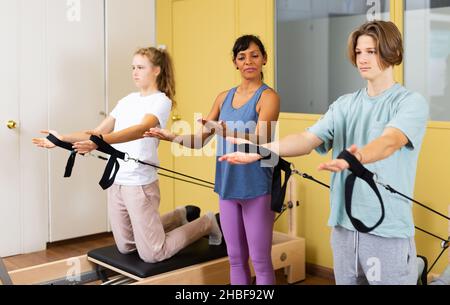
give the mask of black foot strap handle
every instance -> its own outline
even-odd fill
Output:
[[[65,169],[64,177],[66,178],[71,176],[72,171],[75,161],[77,152],[72,148],[72,144],[71,143],[62,141],[58,139],[58,138],[51,134],[47,135],[47,139],[55,145],[62,148],[67,150],[70,151],[70,155],[67,161]]]
[[[113,184],[120,167],[120,165],[117,159],[125,160],[126,154],[114,148],[109,144],[99,137],[94,135],[89,138],[98,146],[97,150],[106,154],[110,155],[110,157],[105,168],[103,175],[99,183],[103,190],[108,189]]]
[[[366,168],[357,160],[355,156],[346,150],[344,150],[338,155],[337,159],[342,159],[348,162],[350,166],[349,170],[353,173],[346,178],[345,185],[345,206],[346,212],[351,222],[357,231],[364,233],[368,233],[376,228],[383,222],[385,215],[385,210],[383,201],[380,193],[376,185],[374,178],[374,174]],[[357,177],[361,179],[367,183],[375,193],[378,198],[381,208],[381,215],[379,219],[376,224],[370,227],[366,226],[363,222],[352,215],[352,197],[354,185]]]
[[[113,184],[118,171],[120,167],[119,163],[116,159],[125,159],[126,154],[115,149],[110,145],[97,136],[91,136],[90,139],[92,141],[98,146],[97,150],[110,155],[111,156],[109,159],[102,177],[99,183],[104,190],[108,188]],[[64,177],[70,177],[72,172],[76,157],[77,153],[72,147],[72,143],[67,142],[59,140],[58,138],[51,134],[47,135],[47,139],[55,145],[62,148],[70,151],[70,155],[67,162],[65,170]]]
[[[288,180],[292,173],[291,164],[285,160],[281,158],[276,154],[270,150],[261,146],[256,145],[252,144],[240,144],[237,149],[238,151],[248,153],[256,153],[263,157],[262,160],[269,162],[269,165],[271,161],[274,168],[272,184],[271,205],[271,209],[276,212],[280,213],[282,211],[286,192],[287,184]],[[282,172],[284,172],[284,181],[282,184]]]

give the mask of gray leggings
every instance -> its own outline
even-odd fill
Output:
[[[335,280],[337,285],[416,285],[418,278],[418,273],[416,251],[414,238],[387,238],[374,235],[351,231],[341,227],[334,227],[332,231],[331,240],[331,244],[333,251]]]

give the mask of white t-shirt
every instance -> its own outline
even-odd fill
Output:
[[[144,97],[137,92],[129,95],[120,100],[117,105],[110,114],[115,120],[115,124],[114,131],[119,131],[141,123],[145,115],[150,114],[155,116],[159,121],[158,127],[165,128],[170,114],[172,103],[170,99],[164,93],[160,92]],[[119,159],[120,167],[115,180],[115,184],[132,186],[147,185],[157,180],[157,170],[153,167],[137,163],[132,160],[125,162]],[[159,140],[155,138],[144,138],[124,143],[114,144],[112,146],[120,151],[128,153],[130,157],[152,164],[159,165],[157,150]]]

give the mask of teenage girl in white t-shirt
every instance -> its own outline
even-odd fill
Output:
[[[114,183],[108,190],[108,208],[111,225],[115,241],[120,252],[125,254],[137,250],[141,258],[147,262],[157,262],[169,258],[188,245],[205,235],[210,235],[210,244],[221,244],[222,236],[217,221],[212,212],[191,222],[187,221],[185,206],[160,217],[159,212],[160,194],[157,173],[154,167],[120,160],[120,168]],[[123,98],[104,121],[94,130],[74,133],[60,136],[56,131],[43,130],[44,134],[52,134],[63,141],[72,143],[78,153],[87,153],[97,148],[96,144],[89,140],[90,135],[101,135],[105,141],[121,151],[126,152],[132,157],[153,164],[158,164],[157,149],[160,140],[152,138],[143,138],[144,131],[154,127],[165,128],[173,103],[175,88],[172,60],[167,52],[153,47],[140,49],[134,54],[132,66],[134,81],[139,91]],[[39,147],[52,148],[56,146],[45,138],[38,138],[32,141]]]

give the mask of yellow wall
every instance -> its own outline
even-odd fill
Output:
[[[404,0],[391,0],[390,3],[390,17],[391,21],[395,23],[399,29],[402,34],[404,30]],[[403,84],[404,82],[404,75],[403,73],[404,69],[404,65],[403,63],[400,65],[395,67],[394,70],[395,77],[396,81]]]
[[[174,36],[179,34],[173,32],[174,25],[181,20],[174,20],[174,5],[184,5],[188,9],[195,10],[199,22],[208,18],[212,11],[218,10],[221,14],[215,21],[229,25],[226,33],[214,31],[218,27],[211,27],[213,24],[203,24],[203,27],[196,30],[201,31],[205,41],[212,46],[218,44],[222,44],[224,39],[227,43],[221,54],[208,54],[208,50],[204,50],[198,49],[198,53],[203,52],[204,60],[209,62],[209,67],[217,61],[216,57],[226,57],[230,68],[233,68],[231,60],[231,49],[235,39],[244,34],[251,34],[258,35],[266,47],[269,59],[267,64],[264,69],[265,77],[265,82],[272,87],[274,83],[274,60],[275,56],[274,51],[274,4],[273,0],[211,0],[207,1],[197,0],[156,0],[156,33],[158,45],[164,45],[168,47],[169,52],[174,52]],[[194,37],[198,35],[182,32],[187,44]],[[235,72],[235,84],[228,84],[223,90],[238,83],[240,79],[239,74]],[[216,71],[215,74],[220,80],[220,73],[229,73],[226,71]],[[201,71],[193,71],[193,77],[198,76]],[[203,67],[200,61],[198,66]],[[250,13],[253,18],[248,18]],[[182,49],[185,46],[177,46]],[[220,11],[223,6],[224,10]],[[231,12],[229,9],[231,5]],[[186,24],[187,27],[191,26]]]
[[[450,215],[450,189],[449,185],[450,179],[450,143],[450,122],[430,122],[427,129],[427,133],[424,140],[419,161],[418,170],[416,178],[415,199],[446,215]],[[414,210],[415,224],[443,238],[450,236],[450,222],[416,205],[415,204]],[[416,238],[418,253],[423,255],[430,259],[434,260],[441,250],[440,243],[437,239],[431,238],[423,233],[416,231]],[[450,254],[449,249],[433,271],[440,273],[449,262]]]
[[[297,226],[298,230],[297,235],[306,238],[306,262],[326,267],[332,268],[332,253],[329,245],[330,229],[327,225],[326,226],[329,212],[329,190],[317,184],[299,177],[297,177],[298,187],[297,193],[300,205],[297,212]],[[279,126],[280,137],[301,131],[314,124],[320,116],[316,115],[284,113],[280,115]],[[286,159],[295,164],[295,168],[301,172],[310,174],[324,183],[329,184],[330,176],[327,172],[318,172],[316,169],[320,163],[330,158],[331,154],[325,157],[314,152],[309,156]],[[283,215],[276,224],[276,229],[282,231],[287,232],[287,215]]]
[[[420,157],[416,183],[415,198],[426,203],[435,209],[445,214],[449,213],[450,195],[450,190],[448,186],[450,179],[450,123],[430,122],[428,127]],[[333,264],[329,240],[330,230],[326,225],[329,212],[329,201],[328,190],[309,181],[299,178],[299,191],[300,205],[298,212],[298,236],[306,237],[306,262],[326,267],[332,268]],[[270,59],[265,71],[266,81],[270,86],[274,84],[274,9],[273,0],[207,0],[211,2],[218,1],[231,1],[234,8],[228,15],[222,14],[221,19],[232,20],[229,31],[235,39],[242,33],[252,33],[260,35],[268,49]],[[167,45],[171,52],[173,47],[173,2],[186,1],[200,2],[203,0],[157,0],[157,43]],[[303,130],[314,123],[320,117],[316,115],[282,113],[280,117],[279,129],[281,137],[285,135]],[[414,207],[414,212],[416,224],[441,236],[445,237],[449,235],[449,222],[435,216],[421,208]],[[295,164],[297,168],[312,175],[316,178],[325,182],[329,183],[329,174],[315,170],[318,164],[329,157],[323,157],[314,152],[309,156],[291,159]],[[440,251],[440,242],[419,232],[416,237],[418,253],[426,256],[429,260],[433,260]],[[231,87],[228,69],[233,67],[230,62],[230,67],[223,67],[223,77],[219,70],[214,73],[214,84],[223,84],[223,91]],[[185,85],[200,90],[208,84],[196,82],[203,77],[200,69],[192,71],[192,78]],[[448,263],[448,252],[444,257],[432,272],[440,272]],[[184,164],[182,169],[192,173],[198,172],[199,161],[194,165]],[[285,214],[276,224],[277,229],[286,231],[287,225]],[[213,162],[207,161],[202,167],[200,171],[214,173]],[[207,38],[210,44],[220,43],[222,37],[212,33]],[[207,112],[218,91],[214,90],[208,97],[210,102],[201,110]],[[396,77],[399,82],[403,80],[402,68],[396,70]],[[232,44],[228,43],[227,56],[221,55],[226,61],[231,55]],[[214,65],[214,57],[205,56],[205,60],[209,66]],[[173,202],[162,201],[163,210],[173,206]],[[401,2],[394,0],[392,8],[398,12]],[[401,23],[402,15],[397,13],[391,17]],[[192,103],[179,95],[178,99],[185,103]],[[235,84],[239,79],[239,75],[235,74]],[[175,58],[176,65],[183,64]],[[252,18],[248,18],[248,12],[252,13]],[[181,33],[188,37],[190,33]],[[189,186],[193,193],[197,191]],[[187,37],[185,44],[190,43]],[[198,52],[208,52],[203,49]],[[204,63],[195,61],[200,65]]]
[[[273,2],[269,0],[176,0],[159,0],[157,4],[157,43],[167,46],[174,59],[178,107],[173,112],[180,116],[183,122],[173,122],[176,133],[193,133],[200,127],[195,122],[194,114],[199,114],[203,117],[207,116],[217,95],[221,92],[228,90],[239,83],[240,77],[232,62],[232,49],[235,39],[243,34],[251,33],[260,36],[262,42],[266,45],[269,56],[268,64],[264,67],[265,80],[269,85],[273,85],[274,72],[273,51]],[[200,206],[203,212],[218,210],[218,196],[210,190],[181,182],[173,182],[171,192],[167,193],[168,187],[162,192],[161,207],[164,211],[180,205],[193,204]],[[187,155],[174,158],[173,165],[175,170],[209,181],[214,181],[215,165],[215,147],[214,140],[204,149],[196,151],[185,149]],[[248,19],[249,12],[259,17],[255,19]],[[160,151],[160,157],[163,153],[167,157],[167,150],[163,147]],[[183,126],[191,130],[178,130]],[[175,144],[175,149],[180,148]],[[205,156],[208,152],[210,157]]]

